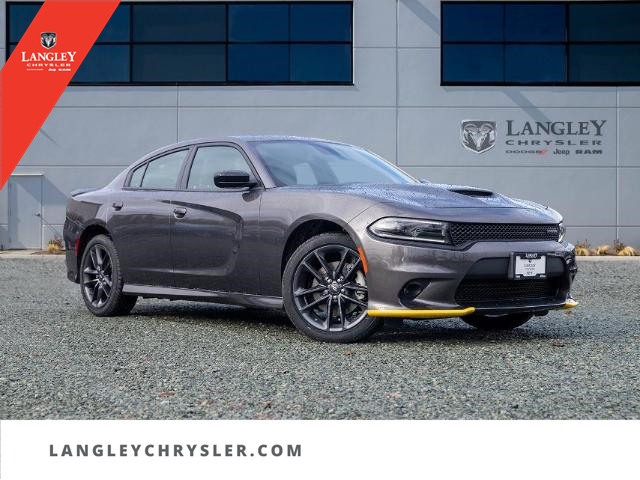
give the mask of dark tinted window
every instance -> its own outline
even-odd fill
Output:
[[[133,82],[223,82],[226,77],[225,46],[216,44],[164,44],[158,45],[133,45]]]
[[[348,82],[351,78],[351,45],[333,44],[318,45],[308,44],[293,44],[291,47],[291,80],[295,82],[317,82],[321,81],[344,82]]]
[[[229,40],[240,42],[289,41],[289,6],[286,4],[253,4],[251,5],[242,4],[238,5],[229,5]]]
[[[216,173],[232,170],[241,171],[250,173],[251,171],[244,157],[236,148],[225,146],[214,146],[210,147],[199,147],[192,164],[187,187],[188,190],[203,190],[207,191],[220,190],[214,183],[214,177]]]
[[[19,5],[13,4],[9,6],[9,41],[13,43],[18,43],[39,11],[41,5]]]
[[[129,78],[129,47],[126,45],[100,45],[96,44],[90,51],[79,68],[73,79],[74,82],[128,82]]]
[[[566,54],[564,45],[523,45],[515,44],[506,46],[505,59],[505,82],[521,83],[538,82],[544,83],[555,82],[563,82],[566,78]]]
[[[133,36],[133,42],[211,41],[226,41],[226,6],[221,4],[169,4],[165,5],[159,4],[148,5],[142,4],[133,4],[134,21]]]
[[[236,82],[285,82],[289,81],[289,46],[278,44],[233,44],[229,46],[229,80]]]
[[[566,29],[565,6],[561,4],[508,4],[505,8],[506,41],[527,41],[564,42],[566,39]]]
[[[441,78],[443,84],[482,85],[560,85],[573,84],[634,85],[640,84],[640,1],[624,2],[442,2],[442,53]]]
[[[351,4],[346,4],[342,3],[336,4],[329,3],[321,4],[291,3],[291,39],[293,42],[300,41],[327,41],[350,42],[352,37],[351,26]]]
[[[570,4],[570,33],[572,41],[640,41],[640,3],[633,2],[628,4],[620,3],[613,3],[609,4],[601,3],[596,4],[582,3]]]
[[[175,152],[151,161],[148,165],[142,181],[142,188],[153,189],[159,189],[168,190],[176,188],[180,172],[183,162],[187,156],[188,150]]]
[[[87,57],[72,80],[72,84],[319,84],[352,84],[353,59],[352,30],[352,5],[351,1],[277,2],[174,2],[122,2],[116,9]],[[9,5],[7,57],[20,39],[41,5],[15,3]]]
[[[500,82],[504,81],[504,48],[502,45],[488,44],[449,44],[443,46],[443,80],[453,82],[477,82],[481,83],[492,82]]]
[[[128,42],[130,39],[130,5],[121,5],[117,7],[112,16],[105,26],[97,40],[97,42]]]
[[[504,41],[504,10],[502,5],[477,3],[479,4],[460,4],[450,3],[442,5],[443,23],[443,38],[447,41],[476,41],[480,42],[495,41]]]
[[[571,62],[571,80],[577,82],[640,82],[640,44],[627,45],[572,45],[570,54]]]

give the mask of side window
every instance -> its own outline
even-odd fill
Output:
[[[182,150],[161,157],[149,162],[143,177],[141,187],[148,189],[164,189],[168,190],[175,189],[177,184],[182,165],[188,153],[188,150]],[[137,174],[137,170],[133,175]]]
[[[129,187],[135,188],[139,188],[141,185],[144,174],[146,170],[147,164],[142,165],[142,166],[137,168],[132,175],[129,183]]]
[[[244,157],[236,148],[224,146],[199,147],[194,158],[192,165],[187,186],[187,190],[212,191],[222,190],[214,185],[214,177],[216,173],[224,171],[237,170],[251,173],[251,170]]]

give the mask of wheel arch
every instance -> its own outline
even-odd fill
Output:
[[[291,256],[298,247],[311,238],[323,233],[330,233],[334,232],[347,234],[353,240],[356,245],[359,245],[358,238],[355,233],[345,221],[336,217],[330,216],[314,216],[312,217],[304,217],[300,219],[291,226],[286,236],[287,240],[282,251],[281,262],[281,279],[287,263]]]
[[[77,248],[76,252],[77,256],[77,271],[80,272],[80,266],[86,245],[95,237],[99,235],[105,235],[112,238],[110,233],[106,226],[103,222],[97,221],[85,226],[77,241]]]

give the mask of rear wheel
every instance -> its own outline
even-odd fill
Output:
[[[97,316],[109,316],[126,315],[132,310],[136,303],[137,297],[124,295],[122,291],[124,284],[118,255],[112,240],[105,235],[98,235],[91,240],[86,247],[83,254],[80,273],[81,291],[85,304],[90,312]]]
[[[516,314],[498,315],[482,315],[478,314],[464,317],[461,319],[466,323],[478,329],[487,331],[511,330],[523,325],[533,317],[533,313],[514,313]]]
[[[365,274],[361,259],[352,240],[346,234],[328,233],[316,236],[301,245],[293,254],[286,265],[283,277],[283,297],[285,308],[294,325],[303,333],[316,340],[347,343],[361,340],[373,334],[383,323],[382,319],[367,317],[368,293]]]

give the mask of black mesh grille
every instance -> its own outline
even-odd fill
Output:
[[[559,295],[559,283],[557,279],[533,279],[531,280],[482,280],[478,281],[474,280],[463,280],[456,291],[455,298],[456,302],[463,306],[475,306],[484,304],[499,303],[521,303],[528,300],[552,300]]]
[[[548,240],[557,241],[559,238],[559,229],[557,225],[501,224],[465,223],[451,223],[449,229],[453,245],[462,245],[470,242],[485,241],[496,241],[513,240],[517,241],[538,240]]]

